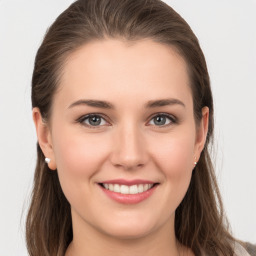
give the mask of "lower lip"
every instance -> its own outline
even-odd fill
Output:
[[[136,204],[141,202],[145,200],[151,196],[154,192],[157,186],[158,185],[156,185],[150,189],[144,192],[136,194],[123,194],[111,191],[102,187],[103,186],[99,185],[100,187],[107,196],[119,203],[126,204]]]

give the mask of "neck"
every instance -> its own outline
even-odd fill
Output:
[[[176,241],[174,229],[174,215],[173,217],[156,230],[152,230],[149,234],[142,235],[137,237],[129,238],[113,236],[102,232],[93,227],[89,224],[80,219],[80,221],[76,218],[75,222],[73,218],[73,240],[69,246],[65,255],[66,256],[100,256],[104,255],[109,256],[142,256],[140,255],[154,256],[158,255],[165,256],[179,256],[179,247]]]

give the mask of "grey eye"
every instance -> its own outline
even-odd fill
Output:
[[[154,117],[153,117],[149,123],[149,124],[158,126],[162,126],[167,125],[173,122],[172,118],[166,115],[158,115]]]
[[[98,126],[105,125],[106,123],[106,121],[101,116],[97,115],[91,115],[86,117],[82,120],[82,124],[83,123],[89,126]]]

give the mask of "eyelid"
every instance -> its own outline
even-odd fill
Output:
[[[105,126],[111,126],[109,125],[102,125],[96,126],[90,125],[83,123],[85,120],[91,117],[96,116],[102,118],[105,122],[109,123],[110,122],[106,119],[108,119],[104,114],[100,113],[90,113],[86,115],[84,115],[82,116],[77,119],[76,122],[80,123],[82,125],[87,127],[91,129],[95,129]]]
[[[99,113],[90,113],[88,114],[78,118],[76,122],[80,123],[80,124],[89,128],[94,129],[100,128],[104,126],[110,126],[110,124],[108,125],[100,125],[96,126],[90,125],[83,123],[84,121],[85,120],[91,117],[96,116],[97,116],[103,119],[108,123],[111,123],[107,120],[110,119],[106,117],[105,114]],[[171,120],[170,124],[157,126],[158,125],[150,125],[148,126],[153,126],[159,128],[165,128],[171,125],[179,123],[176,117],[170,114],[162,112],[157,112],[159,113],[154,113],[154,114],[150,116],[148,123],[154,118],[158,116],[162,116],[166,117]]]
[[[154,118],[158,116],[162,116],[166,117],[171,120],[170,124],[158,126],[156,125],[149,125],[152,126],[159,128],[165,128],[170,126],[171,125],[176,124],[178,123],[178,119],[174,116],[170,114],[162,112],[158,112],[160,113],[156,113],[149,118],[149,122]]]

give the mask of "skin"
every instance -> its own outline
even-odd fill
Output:
[[[198,160],[205,143],[208,126],[208,108],[202,108],[202,121],[196,126],[193,111],[193,103],[186,63],[171,47],[160,44],[148,39],[132,43],[115,39],[90,42],[71,54],[65,64],[59,90],[54,97],[51,119],[48,124],[43,123],[39,109],[33,108],[33,117],[40,146],[45,156],[51,159],[49,166],[54,171],[58,170],[59,179],[64,193],[71,206],[74,238],[67,251],[66,256],[129,255],[137,256],[142,255],[193,255],[191,251],[176,242],[174,228],[175,210],[182,200],[188,188],[194,167],[194,161]],[[130,179],[144,179],[159,183],[153,194],[145,200],[135,205],[121,204],[107,197],[96,183],[117,178]],[[109,101],[115,109],[104,109],[83,104],[71,106],[74,102],[85,99]],[[76,120],[90,113],[101,114],[100,124],[90,128],[88,118],[81,123]],[[148,108],[144,108],[147,102],[167,98],[176,100],[173,104]],[[156,120],[160,113],[171,114],[171,120],[167,117],[160,125]]]

